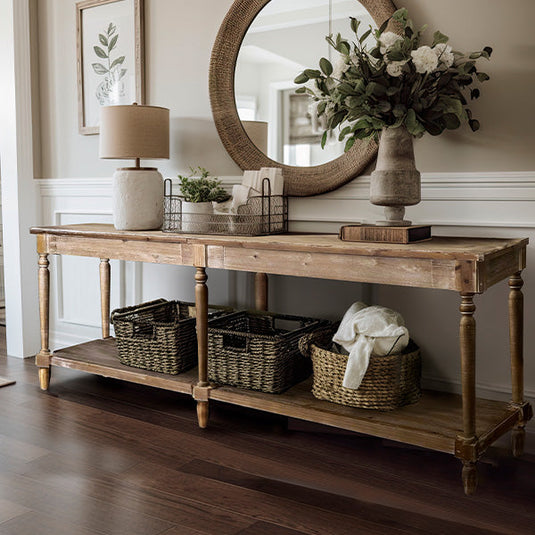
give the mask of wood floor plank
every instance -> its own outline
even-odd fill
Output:
[[[103,534],[116,535],[119,526],[123,533],[128,533],[132,535],[155,535],[171,527],[172,523],[121,507],[111,505],[105,501],[88,496],[82,492],[73,492],[72,488],[78,482],[56,475],[61,485],[52,486],[23,475],[0,474],[0,498],[11,500],[40,514],[47,514],[59,522],[74,525],[87,530],[93,530]]]
[[[152,488],[164,488],[177,495],[188,493],[190,497],[202,503],[207,500],[206,496],[210,496],[210,502],[220,508],[242,514],[260,521],[276,524],[309,534],[322,535],[333,533],[353,535],[354,531],[350,517],[281,497],[271,495],[247,488],[193,475],[164,467],[145,463],[127,471],[123,475],[124,480],[134,479],[143,481],[143,485]],[[363,533],[382,535],[385,531],[381,526],[360,518],[359,526]],[[393,534],[410,533],[393,527],[389,532]]]
[[[196,529],[202,533],[209,534],[215,532],[222,535],[232,535],[254,522],[241,514],[236,514],[213,506],[208,503],[204,504],[189,498],[187,492],[183,497],[170,493],[164,486],[160,489],[145,488],[140,482],[129,482],[122,475],[104,471],[93,466],[69,462],[59,455],[53,455],[28,463],[24,475],[33,480],[35,484],[44,483],[49,487],[57,488],[61,492],[69,491],[77,494],[84,493],[90,497],[105,501],[108,505],[127,509],[176,524],[185,529]]]
[[[291,483],[259,477],[242,471],[235,470],[209,463],[200,458],[181,467],[179,471],[198,475],[236,486],[253,490],[327,510],[334,513],[354,517],[354,522],[360,524],[363,520],[383,526],[388,530],[407,530],[414,535],[418,534],[425,535],[431,533],[455,533],[462,529],[464,535],[484,535],[488,533],[488,529],[483,529],[464,526],[454,522],[433,518],[424,514],[420,514],[375,504],[359,500],[316,490],[299,487]]]
[[[9,500],[0,499],[0,524],[16,517],[25,513],[30,512],[30,509],[19,505]]]
[[[268,523],[264,522],[257,522],[249,527],[241,531],[240,531],[238,535],[303,535],[303,532],[294,530]]]
[[[0,534],[3,535],[99,535],[99,532],[81,528],[75,524],[71,524],[43,513],[39,513],[31,511],[22,515],[16,517],[6,522],[0,524]]]

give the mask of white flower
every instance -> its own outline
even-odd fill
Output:
[[[431,73],[437,68],[438,64],[438,58],[434,51],[428,46],[424,45],[413,51],[412,50],[411,54],[417,73]]]
[[[408,59],[403,61],[394,61],[387,64],[386,70],[389,75],[393,77],[400,77],[403,71],[403,66],[407,63]]]
[[[455,57],[452,51],[452,47],[444,43],[438,43],[433,49],[438,59],[441,66],[446,69],[450,68],[453,65]]]
[[[389,31],[390,32],[385,32],[379,37],[380,51],[382,55],[385,55],[388,49],[392,47],[396,42],[403,39],[400,35]]]
[[[340,54],[335,61],[333,65],[333,72],[331,75],[333,78],[339,80],[342,76],[342,74],[346,72],[350,66],[347,62],[346,56]]]

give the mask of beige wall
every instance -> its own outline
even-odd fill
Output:
[[[429,36],[436,28],[450,36],[454,48],[462,51],[477,50],[489,44],[495,51],[491,62],[484,66],[492,79],[483,86],[481,99],[473,103],[473,112],[482,122],[481,131],[473,135],[467,127],[435,138],[428,136],[418,142],[416,148],[419,169],[424,172],[511,171],[534,170],[535,130],[532,126],[535,110],[533,91],[535,84],[535,35],[531,26],[535,17],[535,3],[531,0],[513,0],[509,2],[494,0],[450,0],[444,3],[433,0],[399,0],[398,4],[407,6],[417,25],[429,24]],[[208,92],[208,67],[211,47],[221,21],[232,2],[228,0],[146,0],[146,66],[148,103],[170,107],[172,120],[172,152],[170,161],[159,164],[163,172],[171,176],[191,165],[201,164],[219,175],[234,175],[240,172],[221,147],[212,123]],[[80,136],[77,131],[75,0],[38,0],[41,95],[42,147],[42,177],[68,177],[109,176],[117,164],[98,160],[98,136]]]

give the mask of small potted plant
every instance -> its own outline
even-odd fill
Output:
[[[182,205],[182,229],[184,232],[199,233],[210,233],[212,228],[211,217],[213,214],[213,203],[219,203],[228,200],[231,196],[222,188],[220,179],[210,176],[210,172],[201,167],[194,168],[190,166],[190,173],[188,176],[178,175],[179,182],[183,198]]]

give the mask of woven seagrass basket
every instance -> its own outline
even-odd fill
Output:
[[[348,356],[330,351],[332,336],[336,330],[331,328],[306,335],[299,342],[301,352],[311,358],[313,366],[313,382],[312,393],[316,398],[343,405],[367,409],[392,410],[418,401],[421,395],[420,383],[421,371],[421,360],[420,351],[412,339],[406,349],[400,353],[386,356],[371,355],[368,368],[358,389],[351,389],[342,387]]]
[[[125,365],[157,372],[176,375],[195,366],[197,361],[197,345],[195,325],[195,318],[192,311],[195,304],[178,301],[168,301],[163,298],[150,302],[113,311],[111,317],[114,327],[119,361]]]
[[[276,314],[243,311],[210,320],[208,327],[208,377],[211,382],[270,393],[280,393],[309,376],[311,372],[311,361],[301,355],[298,347],[299,339],[305,334],[325,324],[324,320]]]

